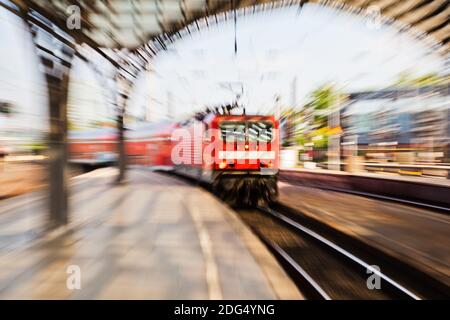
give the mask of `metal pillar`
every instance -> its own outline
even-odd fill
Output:
[[[19,15],[27,22],[32,35],[37,54],[40,59],[41,67],[44,71],[47,86],[49,114],[50,120],[50,131],[48,137],[48,199],[49,219],[50,227],[56,227],[62,225],[67,224],[69,220],[68,203],[68,184],[67,161],[68,156],[67,145],[67,104],[69,84],[69,74],[71,69],[73,57],[75,53],[74,44],[68,41],[65,37],[61,36],[62,30],[53,25],[41,21],[35,18],[24,8]],[[52,37],[50,41],[48,35]]]
[[[50,131],[48,144],[49,150],[48,173],[49,195],[48,199],[49,203],[50,222],[54,227],[68,223],[68,185],[67,160],[68,156],[67,147],[67,100],[69,76],[65,74],[60,78],[47,74],[46,76],[48,88],[50,123]]]
[[[118,159],[117,163],[119,171],[116,181],[116,183],[120,184],[125,182],[126,176],[126,165],[125,142],[125,134],[124,121],[125,113],[131,86],[131,83],[124,77],[119,74],[116,78],[118,90],[117,111],[117,119],[118,141]]]
[[[119,184],[124,182],[125,181],[126,171],[126,160],[125,147],[125,143],[124,130],[125,132],[124,123],[124,111],[122,108],[119,112],[117,118],[118,140],[118,167],[119,171],[116,182]]]

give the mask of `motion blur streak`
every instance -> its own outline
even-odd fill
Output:
[[[317,298],[304,280],[309,279],[326,299],[388,299],[400,297],[391,284],[409,294],[405,298],[450,298],[450,65],[449,1],[437,0],[234,1],[212,0],[142,0],[76,1],[0,0],[0,264],[0,298],[91,299],[113,298],[214,299],[290,299]],[[334,248],[340,248],[360,263],[356,265],[311,240],[312,233]],[[369,287],[367,278],[381,275],[382,290]],[[303,225],[312,232],[303,236],[284,225]],[[287,218],[282,222],[262,212],[282,212]],[[375,260],[379,273],[367,273]]]

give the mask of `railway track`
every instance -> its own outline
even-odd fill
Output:
[[[239,210],[240,214],[245,221],[274,254],[308,299],[404,299],[409,300],[434,299],[449,298],[448,288],[443,288],[438,285],[429,285],[434,281],[423,274],[385,256],[359,245],[355,246],[349,243],[348,239],[341,240],[337,234],[329,235],[329,230],[320,230],[309,221],[300,219],[288,212],[282,212],[283,208],[259,207],[255,210]],[[347,248],[352,248],[352,252],[348,251],[341,243],[345,243]]]
[[[307,299],[344,299],[353,300],[357,299],[400,300],[444,299],[450,299],[450,288],[425,273],[374,248],[367,245],[291,208],[286,207],[280,204],[274,206],[242,209],[236,209],[243,220],[277,258],[280,263],[295,282]],[[367,284],[370,280],[377,276],[380,280],[381,287],[370,289]],[[192,179],[174,174],[180,178],[191,183],[199,183]],[[207,190],[212,191],[208,185],[199,184]],[[378,266],[379,270],[372,267]]]

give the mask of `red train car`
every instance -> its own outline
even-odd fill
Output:
[[[277,183],[279,160],[279,131],[278,122],[273,116],[208,114],[200,119],[196,118],[180,123],[163,122],[143,125],[126,130],[126,139],[125,150],[128,164],[148,166],[157,169],[173,170],[179,174],[210,184],[216,193],[231,205],[262,205],[275,200],[278,194]],[[89,165],[98,165],[117,161],[117,136],[115,130],[97,130],[92,132],[71,135],[70,145],[71,161]]]
[[[116,149],[117,151],[117,134],[115,129],[108,128],[106,129],[100,129],[85,131],[70,131],[68,138],[69,162],[87,166],[92,166],[109,164],[115,162],[117,158]]]
[[[126,136],[125,150],[127,157],[127,162],[131,164],[148,166],[158,170],[170,170],[174,167],[171,159],[172,141],[171,137],[173,132],[177,127],[178,125],[172,122],[160,122],[137,126],[126,131]]]
[[[174,170],[179,173],[203,181],[212,185],[214,191],[227,202],[233,205],[251,205],[264,204],[274,201],[278,195],[277,184],[279,161],[279,146],[278,121],[272,116],[244,115],[228,115],[210,114],[201,120],[192,119],[182,124],[173,134],[172,160],[174,164]]]

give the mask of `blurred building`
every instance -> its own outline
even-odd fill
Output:
[[[375,92],[370,95],[366,93],[353,95],[354,99],[341,111],[341,123],[343,127],[343,142],[353,141],[358,145],[359,154],[370,160],[396,161],[401,158],[416,162],[450,162],[449,152],[450,138],[450,110],[449,85],[406,90],[394,90]],[[409,157],[401,157],[407,153]]]

